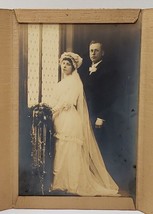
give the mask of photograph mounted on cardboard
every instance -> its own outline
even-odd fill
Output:
[[[0,148],[1,155],[0,168],[1,172],[0,187],[0,210],[12,208],[70,209],[91,209],[140,210],[146,213],[152,213],[152,198],[153,192],[152,179],[153,175],[152,164],[152,126],[153,116],[152,112],[153,46],[153,10],[125,10],[107,10],[103,9],[77,10],[23,10],[0,10],[0,24],[1,60],[0,69],[1,73],[0,84],[1,90],[0,119],[1,135]]]
[[[101,196],[136,197],[137,140],[138,116],[139,73],[140,59],[140,21],[130,24],[28,24],[20,25],[20,37],[19,50],[20,54],[19,79],[19,169],[19,196]]]

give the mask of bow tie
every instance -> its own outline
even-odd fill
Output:
[[[89,67],[89,71],[90,73],[88,74],[91,74],[97,71],[97,67],[95,65],[91,65],[93,66]]]

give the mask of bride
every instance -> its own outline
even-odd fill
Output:
[[[83,90],[83,86],[79,76],[76,70],[82,65],[82,58],[77,54],[70,52],[66,52],[61,55],[60,62],[61,69],[65,77],[59,82],[57,84],[52,95],[51,102],[50,104],[52,109],[53,117],[55,144],[55,155],[53,171],[54,177],[51,186],[51,190],[61,190],[82,196],[113,196],[118,195],[118,187],[107,171],[96,141],[92,128],[90,124],[87,106]]]

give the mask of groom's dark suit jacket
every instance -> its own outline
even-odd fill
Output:
[[[90,74],[89,69],[90,65],[82,65],[79,71],[80,77],[83,83],[85,93],[89,110],[90,117],[97,119],[98,117],[107,121],[110,115],[110,110],[113,103],[115,99],[115,86],[117,82],[116,79],[116,73],[111,71],[112,70],[105,70],[103,65],[103,61],[98,64],[96,72],[94,72]]]

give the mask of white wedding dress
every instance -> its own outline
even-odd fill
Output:
[[[55,132],[54,136],[56,140],[55,145],[55,149],[54,170],[53,172],[54,176],[53,183],[51,186],[52,190],[62,190],[71,193],[83,196],[113,196],[118,195],[118,187],[111,177],[107,171],[100,152],[90,124],[88,111],[85,99],[83,93],[83,86],[77,71],[74,71],[73,73],[62,80],[57,84],[54,90],[50,105],[54,112],[53,120]]]

